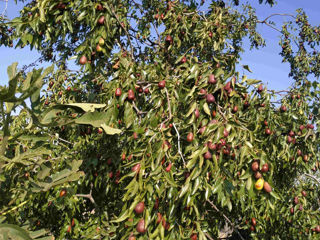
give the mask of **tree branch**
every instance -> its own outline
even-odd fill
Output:
[[[289,16],[293,18],[295,18],[294,15],[290,14],[286,14],[274,13],[276,14],[272,14],[266,18],[262,21],[256,21],[259,23],[266,23],[266,21],[270,18],[274,16]]]
[[[131,41],[130,36],[128,32],[121,22],[120,22],[119,18],[115,12],[115,8],[114,10],[113,6],[111,6],[111,10],[117,21],[125,32],[127,36],[128,40],[131,50],[130,49],[131,53],[131,58],[135,61],[134,53],[134,49],[132,44]]]
[[[222,107],[218,104],[217,103],[218,111],[225,121],[225,122],[229,122],[228,121],[226,117],[222,111],[221,112]]]
[[[94,204],[96,204],[95,201],[92,196],[92,191],[93,185],[91,182],[91,189],[89,194],[77,194],[74,196],[80,197],[87,198]]]
[[[184,165],[185,168],[186,165],[185,160],[181,151],[180,142],[180,135],[175,125],[175,123],[172,124],[177,134],[178,140],[178,152],[180,155],[183,161]]]
[[[313,175],[305,173],[304,175],[316,181],[319,185],[320,187],[320,179],[317,178]]]
[[[226,221],[230,224],[232,228],[239,236],[241,240],[245,240],[240,233],[235,227],[231,220],[222,212],[220,211],[214,203],[209,200],[206,201],[213,207],[211,208],[215,209],[218,213],[222,214],[222,215]]]

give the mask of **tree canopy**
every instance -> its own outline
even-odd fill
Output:
[[[18,48],[28,47],[41,53],[38,65],[44,61],[53,63],[47,68],[28,66],[18,68],[18,63],[13,63],[8,69],[9,86],[0,86],[1,121],[0,126],[0,238],[26,239],[160,239],[315,239],[320,237],[319,192],[319,145],[318,118],[319,82],[320,56],[319,51],[320,27],[311,25],[303,9],[298,9],[295,15],[278,13],[261,20],[251,5],[242,1],[197,1],[109,0],[105,1],[73,0],[35,0],[25,1],[19,17],[9,20],[5,16],[0,19],[0,45]],[[252,49],[265,47],[264,37],[256,30],[259,23],[279,32],[280,56],[291,65],[289,75],[293,80],[292,87],[283,91],[268,90],[262,80],[252,79],[244,74],[251,69],[246,64],[242,73],[236,71],[244,51],[251,51],[243,44],[248,38]],[[289,19],[280,26],[272,21],[272,16],[284,15]],[[272,0],[260,1],[267,9],[276,3]],[[79,68],[73,69],[72,59]]]

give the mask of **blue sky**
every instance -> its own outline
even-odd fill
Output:
[[[282,50],[278,44],[279,40],[279,33],[265,25],[259,25],[259,31],[265,39],[268,46],[259,50],[246,51],[242,57],[241,64],[245,65],[249,65],[253,73],[249,74],[247,71],[246,73],[249,77],[262,80],[263,83],[267,84],[268,88],[278,90],[286,89],[291,85],[292,80],[288,78],[289,65],[281,62],[282,60],[278,53]],[[258,0],[252,0],[250,1],[257,10],[257,14],[261,20],[274,13],[288,13],[295,14],[295,10],[299,8],[303,8],[309,17],[310,23],[314,25],[320,25],[320,0],[279,0],[277,5],[271,8],[263,4],[261,5],[257,4]],[[35,51],[30,51],[29,48],[19,49],[0,47],[0,85],[6,84],[8,80],[7,77],[6,70],[8,66],[17,61],[20,67],[26,64],[30,64],[39,58],[40,55]],[[18,12],[21,8],[22,4],[16,5],[13,0],[9,0],[7,14],[10,19],[18,15]],[[288,20],[288,17],[277,16],[272,19],[276,22],[280,22]],[[3,1],[0,1],[0,14],[3,10],[5,5]],[[209,0],[205,2],[210,2]]]

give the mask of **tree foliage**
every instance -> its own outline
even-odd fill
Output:
[[[15,234],[22,234],[49,239],[54,236],[58,239],[213,239],[233,236],[237,239],[296,239],[317,238],[320,231],[319,200],[319,180],[314,173],[319,168],[318,111],[319,84],[309,77],[319,77],[319,28],[310,25],[304,12],[300,8],[279,30],[270,18],[260,20],[251,6],[234,0],[231,4],[223,1],[128,1],[118,0],[98,1],[76,0],[66,1],[39,0],[26,3],[18,18],[0,23],[0,27],[11,29],[9,35],[1,31],[0,39],[7,37],[17,48],[29,46],[42,54],[42,60],[51,61],[53,65],[44,70],[27,67],[17,70],[17,62],[8,68],[9,85],[0,90],[1,121],[0,184],[0,222],[25,226],[30,234],[14,225],[0,225]],[[295,80],[291,88],[282,92],[269,91],[260,80],[248,78],[244,73],[250,70],[249,66],[243,66],[244,74],[236,71],[246,39],[250,40],[251,47],[259,48],[265,46],[264,38],[255,30],[260,23],[280,31],[280,54],[290,65],[290,76]],[[71,70],[70,60],[75,59],[81,70]],[[274,1],[267,0],[268,5],[273,5]]]

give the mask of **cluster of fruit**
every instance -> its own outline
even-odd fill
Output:
[[[251,168],[254,173],[254,175],[257,180],[255,184],[255,188],[258,190],[262,190],[263,189],[268,193],[269,193],[273,190],[272,189],[268,182],[264,181],[262,174],[262,173],[266,173],[269,171],[269,167],[268,163],[263,164],[263,165],[260,170],[259,162],[258,160],[254,160],[252,163]]]

